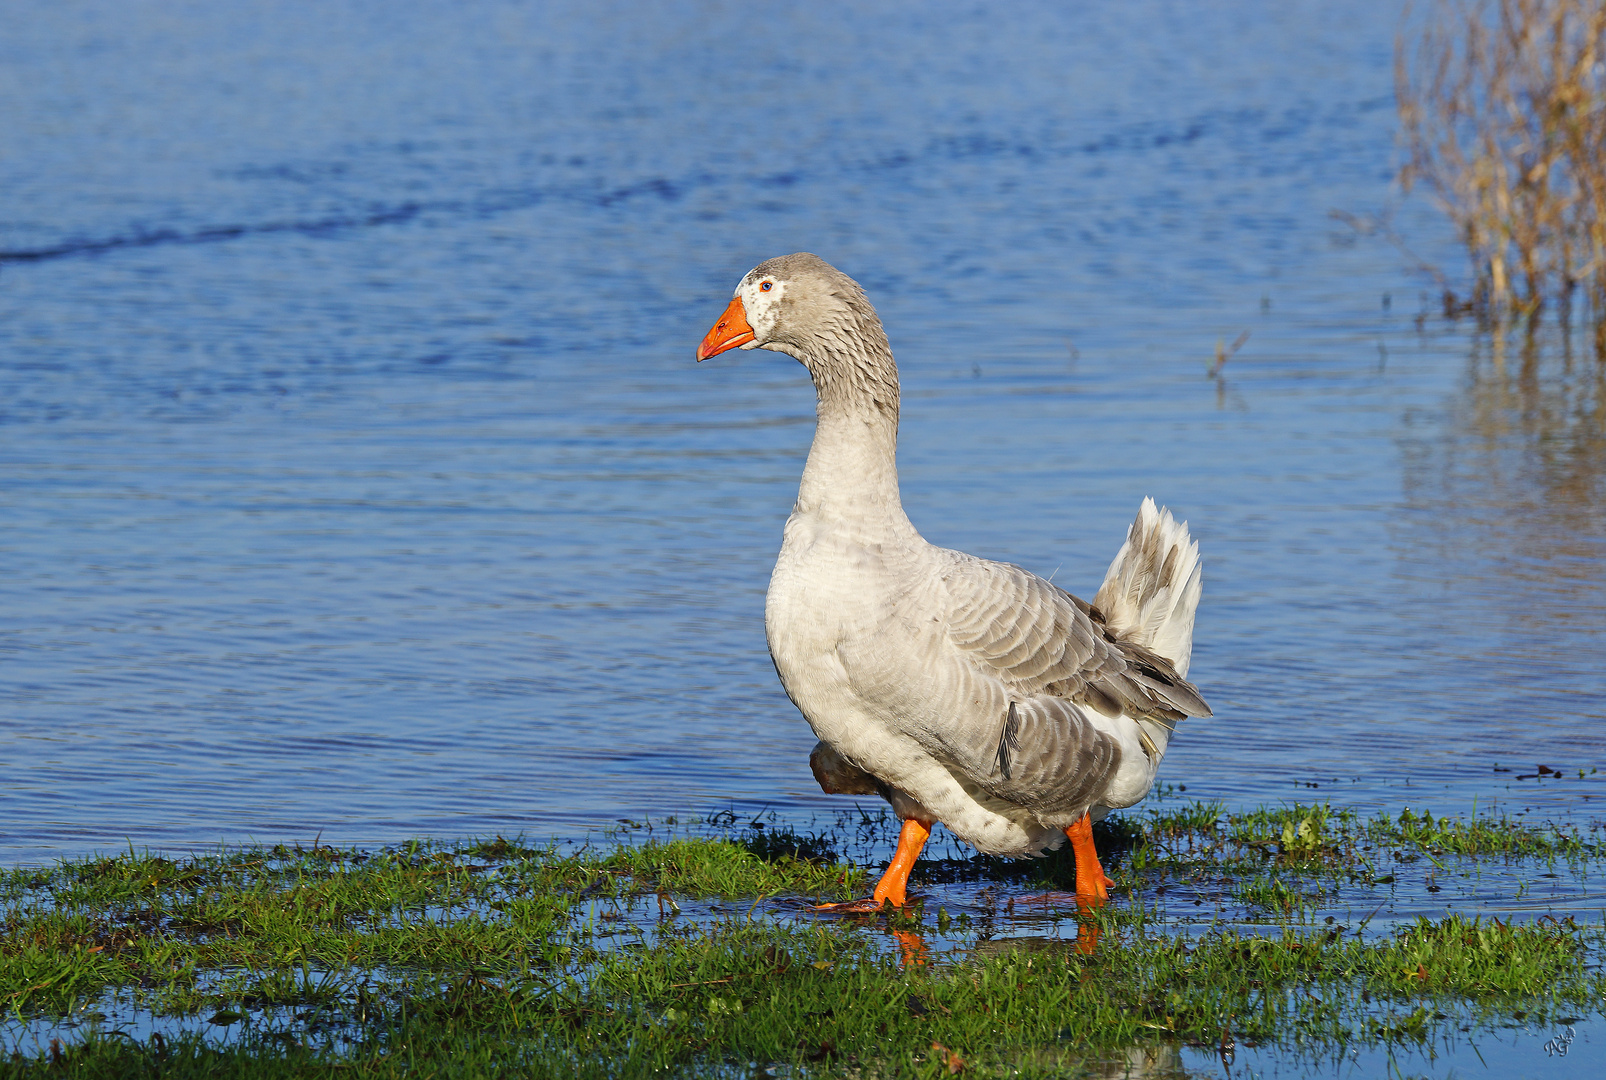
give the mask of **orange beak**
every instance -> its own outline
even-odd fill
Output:
[[[704,337],[697,350],[697,358],[699,362],[753,340],[755,336],[745,317],[745,309],[740,296],[733,299],[724,313]]]

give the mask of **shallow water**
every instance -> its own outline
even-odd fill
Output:
[[[763,592],[811,433],[812,397],[800,367],[769,353],[694,365],[691,351],[745,269],[777,252],[814,249],[862,280],[885,319],[906,383],[901,462],[909,514],[932,541],[1019,563],[1088,595],[1145,493],[1190,519],[1208,562],[1193,673],[1217,715],[1184,726],[1164,778],[1237,805],[1296,798],[1457,812],[1498,802],[1539,816],[1586,811],[1606,795],[1601,658],[1606,655],[1606,393],[1601,366],[1549,334],[1528,350],[1439,319],[1430,286],[1396,250],[1327,216],[1391,203],[1391,50],[1398,5],[1253,4],[1211,12],[1138,2],[1102,12],[939,5],[801,5],[756,17],[730,4],[402,6],[89,4],[5,7],[0,52],[0,671],[0,863],[32,863],[129,845],[181,850],[249,839],[369,843],[493,833],[577,837],[621,817],[768,807],[797,818],[827,807],[804,763],[813,738],[778,688],[762,639]],[[1418,252],[1460,272],[1449,229],[1417,200],[1395,220]],[[1215,382],[1203,374],[1214,349],[1251,333]],[[1543,763],[1568,778],[1520,780]]]

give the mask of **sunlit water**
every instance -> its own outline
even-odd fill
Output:
[[[1233,804],[1330,798],[1343,804],[1575,813],[1606,797],[1606,632],[1606,399],[1601,366],[1549,333],[1527,350],[1446,322],[1405,255],[1329,216],[1391,206],[1393,5],[1080,6],[886,5],[576,4],[437,6],[0,3],[0,864],[34,863],[126,846],[184,850],[249,839],[378,844],[413,836],[580,836],[618,818],[765,806],[799,819],[828,806],[805,766],[812,737],[777,685],[762,637],[763,592],[812,429],[812,393],[800,366],[774,353],[692,363],[693,347],[751,264],[794,249],[814,250],[862,280],[886,322],[906,386],[900,462],[909,514],[931,541],[1018,563],[1088,596],[1146,493],[1188,518],[1207,558],[1193,674],[1217,715],[1185,724],[1164,778]],[[1449,227],[1415,200],[1394,219],[1417,252],[1461,272]],[[1248,331],[1217,381],[1204,375],[1214,351]],[[1544,763],[1566,780],[1517,780]]]

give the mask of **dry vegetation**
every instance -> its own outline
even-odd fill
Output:
[[[1405,189],[1423,184],[1456,223],[1472,258],[1475,285],[1469,299],[1446,294],[1447,309],[1468,310],[1494,321],[1535,314],[1550,301],[1567,320],[1577,299],[1594,325],[1597,349],[1606,356],[1606,0],[1496,0],[1492,3],[1439,0],[1418,30],[1403,33],[1396,52],[1396,87],[1407,157],[1399,175]]]

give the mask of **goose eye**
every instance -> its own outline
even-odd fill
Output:
[[[773,283],[769,281],[764,281],[760,287],[761,291],[768,292],[773,288]]]

